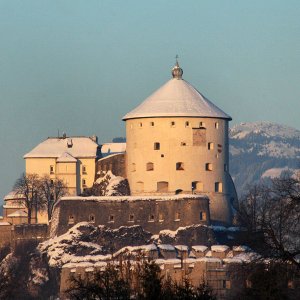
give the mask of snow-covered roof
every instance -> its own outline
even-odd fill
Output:
[[[66,152],[75,158],[84,157],[97,157],[97,152],[98,144],[91,139],[93,138],[87,137],[70,137],[68,138],[49,138],[39,144],[33,149],[31,151],[24,155],[24,158],[47,158],[49,157],[54,158],[58,158],[62,156]]]
[[[0,224],[0,226],[4,226],[11,225],[9,222],[1,221]]]
[[[207,246],[199,245],[194,245],[196,246],[192,246],[192,250],[196,251],[197,252],[204,252],[209,248]]]
[[[75,158],[70,154],[66,152],[64,152],[57,160],[57,162],[77,162],[77,159]]]
[[[251,250],[248,246],[242,245],[238,245],[240,246],[234,246],[232,247],[233,251],[242,252],[250,251]]]
[[[6,216],[9,217],[27,217],[28,215],[26,211],[22,210],[18,210]]]
[[[152,117],[198,117],[219,118],[231,120],[231,117],[207,99],[196,89],[186,81],[182,79],[173,78],[167,82],[134,109],[123,117],[123,120]]]
[[[175,251],[175,247],[171,245],[167,244],[160,244],[156,246],[161,250],[168,251]]]
[[[224,252],[228,250],[229,248],[228,246],[224,245],[212,245],[211,248],[212,251],[215,252]]]
[[[126,150],[126,143],[104,143],[106,144],[102,144],[101,148],[101,152],[103,156],[106,156],[112,154],[120,153],[124,153]]]
[[[15,191],[12,191],[8,193],[4,198],[5,201],[10,200],[24,199],[24,195],[19,193]]]
[[[175,245],[175,249],[179,251],[188,251],[188,246],[184,245]]]

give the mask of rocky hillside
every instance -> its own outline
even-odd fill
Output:
[[[269,122],[255,122],[253,123],[243,123],[233,126],[230,130],[230,171],[236,186],[239,195],[241,195],[247,186],[259,181],[261,179],[267,177],[279,177],[283,171],[289,171],[296,173],[300,166],[300,131],[290,127]]]

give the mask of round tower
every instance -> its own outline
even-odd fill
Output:
[[[232,118],[217,107],[186,81],[182,79],[183,72],[177,61],[172,71],[172,78],[137,107],[122,118],[126,123],[126,171],[132,195],[156,195],[177,194],[184,193],[207,194],[210,199],[210,212],[212,221],[222,224],[230,224],[232,219],[231,203],[236,200],[235,189],[228,171],[229,165],[228,123]]]

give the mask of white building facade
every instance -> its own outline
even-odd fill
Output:
[[[236,201],[236,192],[229,171],[229,159],[228,126],[231,117],[225,113],[202,95],[191,85],[181,78],[183,73],[177,62],[172,71],[173,78],[166,83],[132,111],[125,115],[123,119],[126,123],[126,171],[132,195],[154,195],[199,193],[208,195],[210,199],[210,210],[212,222],[223,224],[232,224],[232,211],[231,204]]]

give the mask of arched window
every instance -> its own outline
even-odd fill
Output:
[[[215,128],[218,129],[219,127],[219,123],[217,121],[215,124]]]
[[[190,124],[189,121],[186,121],[185,123],[185,127],[189,127]]]
[[[175,221],[180,221],[180,214],[181,213],[177,212],[175,214]]]
[[[154,169],[154,164],[152,162],[148,162],[146,165],[146,170],[149,171],[153,171]]]

